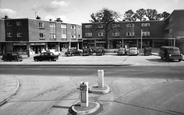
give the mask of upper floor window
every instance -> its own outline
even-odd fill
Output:
[[[142,23],[141,25],[142,27],[146,27],[150,26],[150,23]]]
[[[21,26],[23,24],[19,21],[17,21],[16,24],[17,26]]]
[[[103,28],[103,24],[99,24],[98,27],[99,28]]]
[[[116,28],[120,27],[120,24],[112,24],[113,29],[114,28]]]
[[[102,32],[98,32],[98,36],[100,37],[104,36],[104,33]]]
[[[55,27],[55,23],[50,23],[50,27],[54,28]]]
[[[126,24],[126,27],[134,27],[134,24]]]
[[[85,28],[92,28],[92,25],[85,25]]]
[[[51,34],[50,33],[49,38],[56,38],[56,35],[55,34]]]
[[[142,36],[150,36],[150,32],[148,31],[144,31],[143,33],[142,31]]]
[[[73,25],[72,24],[71,29],[76,29],[76,27],[77,26]]]
[[[39,28],[44,28],[44,23],[40,22],[39,23]]]
[[[61,23],[61,28],[66,28],[66,25],[62,24]]]
[[[22,33],[17,33],[17,37],[22,37]]]
[[[12,26],[12,22],[7,22],[7,26]]]
[[[8,34],[7,32],[7,37],[12,37],[12,33],[10,31]]]
[[[126,32],[126,36],[134,36],[136,34],[133,32]]]
[[[76,35],[71,35],[71,38],[76,38]]]
[[[114,32],[113,31],[112,36],[116,36],[114,37],[120,36],[120,32]]]
[[[66,38],[66,34],[61,34],[61,38]]]
[[[92,37],[92,33],[90,32],[84,34],[86,35],[84,36],[88,37]]]
[[[44,33],[39,33],[39,35],[40,39],[44,39],[45,37]]]

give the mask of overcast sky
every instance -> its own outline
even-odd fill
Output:
[[[170,13],[174,10],[177,9],[184,9],[184,0],[0,0],[0,16],[1,18],[7,15],[11,18],[26,18],[35,19],[35,14],[41,17],[42,20],[47,20],[52,19],[54,20],[59,17],[65,22],[68,23],[79,24],[84,23],[88,23],[90,19],[90,15],[91,13],[95,13],[103,8],[107,8],[114,11],[119,12],[122,16],[127,10],[131,9],[135,11],[141,8],[148,9],[148,8],[152,9],[156,9],[160,14],[164,11],[166,11]]]

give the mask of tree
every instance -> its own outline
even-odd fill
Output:
[[[123,21],[136,21],[136,15],[132,10],[131,8],[130,10],[129,10],[125,12]]]
[[[139,19],[141,21],[145,21],[146,19],[145,20],[146,9],[145,11],[142,7],[142,9],[140,9],[136,11],[136,15],[137,19]]]
[[[156,11],[158,10],[152,9],[147,9],[145,13],[146,17],[150,20],[156,20],[158,12]]]
[[[165,19],[171,14],[165,11],[162,13],[162,18]]]
[[[109,48],[108,45],[109,45],[108,34],[112,28],[112,24],[115,22],[119,21],[120,17],[120,14],[112,10],[106,9],[108,8],[103,8],[103,9],[96,13],[95,14],[93,13],[90,15],[92,20],[89,21],[93,23],[99,22],[104,26],[100,26],[102,27],[100,28],[97,27],[95,31],[99,31],[100,30],[104,32],[104,38],[106,42],[105,47],[108,48]]]
[[[64,22],[60,19],[62,18],[58,18],[54,21],[59,22]]]

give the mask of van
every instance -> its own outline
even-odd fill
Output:
[[[181,61],[183,57],[181,53],[180,52],[179,48],[178,47],[170,46],[161,46],[159,53],[159,55],[163,61],[164,58],[166,61],[176,60]]]

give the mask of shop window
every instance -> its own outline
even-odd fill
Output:
[[[17,37],[22,37],[22,33],[17,33]]]
[[[10,33],[7,33],[7,37],[12,37],[12,33],[8,32]]]

